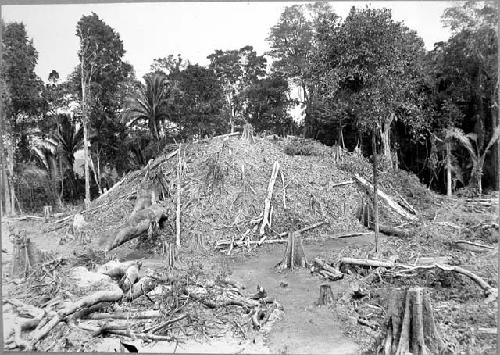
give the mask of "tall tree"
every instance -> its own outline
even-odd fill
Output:
[[[235,125],[235,121],[242,116],[242,112],[245,105],[243,92],[265,74],[266,62],[265,57],[257,55],[252,46],[247,46],[237,50],[226,50],[228,51],[217,50],[206,58],[210,59],[209,69],[213,71],[218,79],[224,91],[225,103],[224,107],[227,115],[231,132],[234,132]]]
[[[283,78],[275,74],[269,77],[257,81],[245,91],[245,95],[247,103],[245,110],[245,114],[257,132],[265,130],[269,130],[275,133],[283,135],[287,133],[292,134],[295,129],[294,121],[288,112],[288,108],[293,104],[288,95],[288,82]]]
[[[28,39],[24,23],[9,23],[5,25],[2,21],[3,45],[1,68],[3,109],[3,122],[2,137],[7,155],[4,159],[3,172],[5,214],[16,214],[15,204],[16,198],[14,186],[15,170],[18,163],[25,162],[29,159],[29,152],[27,131],[36,124],[44,107],[44,101],[41,93],[43,89],[43,83],[37,76],[34,71],[39,56],[33,45],[33,41]]]
[[[196,135],[202,137],[206,135],[219,134],[223,133],[227,128],[227,123],[221,115],[224,103],[224,95],[223,90],[214,72],[198,65],[189,65],[186,69],[177,74],[173,80],[176,80],[175,89],[172,93],[173,99],[170,109],[170,113],[171,121],[177,125],[177,129],[180,139],[185,139]]]
[[[160,132],[159,127],[168,117],[168,106],[170,102],[170,95],[167,89],[167,77],[161,73],[153,73],[150,75],[145,76],[145,86],[131,100],[125,112],[126,120],[129,125],[136,125],[140,121],[145,121],[154,140],[158,141],[160,138]]]
[[[442,18],[445,25],[449,26],[452,31],[452,37],[446,42],[439,43],[434,51],[437,93],[437,108],[445,122],[449,106],[461,113],[460,118],[447,128],[451,129],[455,126],[463,131],[472,133],[477,137],[474,143],[479,151],[483,151],[493,135],[498,124],[498,54],[498,4],[494,2],[487,2],[481,3],[468,1],[456,4],[445,11]],[[498,168],[497,161],[498,147],[492,146],[492,154],[485,158],[492,163],[487,165],[488,181],[493,186],[497,185]],[[476,181],[475,176],[472,181]]]
[[[94,135],[92,151],[97,160],[97,164],[91,164],[97,167],[97,183],[99,187],[100,173],[100,167],[108,162],[113,163],[113,159],[118,160],[117,153],[119,151],[120,135],[124,130],[118,118],[118,112],[120,104],[118,91],[121,83],[134,73],[131,66],[122,60],[125,51],[119,34],[102,20],[93,12],[90,16],[83,16],[78,23],[76,34],[80,40],[80,48],[79,52],[80,64],[78,69],[71,78],[80,82],[80,93],[82,101],[82,111],[84,126],[84,143],[86,192],[86,205],[90,204],[89,145],[89,128],[98,131],[99,135]]]
[[[341,107],[348,106],[360,130],[376,133],[382,141],[382,152],[388,162],[392,161],[391,157],[390,130],[395,121],[401,121],[414,131],[422,128],[426,125],[424,104],[425,98],[421,90],[425,86],[424,69],[425,48],[422,39],[413,31],[392,19],[390,10],[385,9],[379,10],[369,9],[357,10],[353,8],[342,25],[338,27],[325,38],[327,44],[322,47],[323,51],[321,58],[326,65],[322,74],[323,84],[330,91],[335,103]]]
[[[268,40],[271,47],[270,55],[275,59],[272,66],[273,71],[288,79],[292,84],[291,89],[298,88],[299,98],[301,105],[305,112],[304,135],[313,136],[312,127],[314,119],[312,104],[314,100],[317,80],[312,76],[312,70],[315,60],[315,53],[318,43],[318,36],[337,23],[339,19],[328,3],[318,2],[312,4],[287,6],[281,15],[278,23],[272,27]]]

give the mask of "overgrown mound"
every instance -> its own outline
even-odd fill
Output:
[[[201,235],[209,243],[233,238],[238,239],[249,230],[252,239],[256,240],[260,238],[259,230],[250,222],[262,215],[274,162],[279,162],[280,168],[274,187],[272,202],[273,209],[271,227],[266,229],[266,234],[270,237],[289,231],[297,230],[322,221],[326,224],[310,232],[319,235],[358,231],[363,228],[355,217],[363,192],[354,184],[333,186],[338,183],[351,180],[353,173],[360,173],[369,180],[371,176],[371,166],[368,160],[346,152],[340,161],[332,148],[311,141],[307,142],[309,155],[289,155],[286,148],[301,142],[288,140],[257,138],[254,144],[237,138],[226,139],[216,138],[211,140],[183,145],[181,151],[181,242],[186,243]],[[86,217],[95,236],[114,236],[126,221],[133,209],[135,192],[146,182],[155,181],[161,185],[167,198],[160,202],[168,211],[170,226],[165,233],[174,234],[176,206],[178,155],[166,152],[150,164],[150,171],[146,168],[128,174],[120,185],[93,202]],[[398,172],[396,179],[388,173],[381,173],[382,187],[397,200],[403,196],[418,199],[423,194],[431,195],[406,173]],[[412,184],[408,187],[398,186],[401,177]],[[393,191],[399,191],[401,196],[393,195]]]

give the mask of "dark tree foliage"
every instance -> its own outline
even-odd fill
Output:
[[[217,50],[212,54],[207,57],[210,61],[208,68],[214,72],[223,90],[225,102],[224,103],[224,115],[229,118],[229,125],[233,131],[236,124],[241,124],[244,119],[243,114],[244,107],[248,104],[246,101],[245,91],[259,80],[265,76],[266,63],[266,59],[262,56],[257,55],[252,46],[246,46],[238,50],[229,50],[227,51]]]
[[[259,80],[246,90],[245,95],[247,101],[247,105],[245,109],[245,115],[253,126],[257,132],[267,130],[282,135],[295,133],[296,125],[288,112],[292,102],[287,95],[289,89],[287,80],[277,75],[271,75],[270,77]]]
[[[199,65],[188,65],[185,70],[180,72],[171,79],[175,81],[175,89],[172,93],[173,99],[170,109],[170,113],[171,121],[177,125],[179,137],[183,140],[193,136],[204,137],[207,135],[213,135],[225,133],[228,127],[228,120],[223,117],[222,113],[224,102],[224,95],[223,90],[214,72]]]
[[[90,109],[90,130],[100,134],[94,134],[91,140],[91,155],[97,157],[99,165],[103,167],[107,165],[123,168],[120,154],[123,142],[122,138],[126,128],[124,124],[120,119],[119,114],[124,105],[124,82],[135,86],[134,73],[131,65],[123,61],[124,50],[122,41],[119,34],[112,28],[101,20],[96,14],[92,14],[81,18],[77,25],[77,36],[81,38],[82,46],[81,54],[85,51],[85,71],[89,77],[89,83],[87,91],[87,102]],[[74,92],[81,98],[81,69],[79,64],[70,78]]]

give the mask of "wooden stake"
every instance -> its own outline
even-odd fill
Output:
[[[177,171],[177,197],[176,220],[176,245],[179,249],[180,248],[181,224],[180,220],[181,216],[181,160],[181,144],[179,144],[179,149]]]
[[[283,186],[283,207],[285,211],[287,209],[286,204],[286,188],[285,184],[283,171],[280,168],[280,174]]]
[[[274,185],[277,177],[278,172],[280,168],[278,161],[276,161],[273,166],[273,168],[272,172],[267,191],[267,197],[266,195],[262,224],[260,228],[260,236],[264,235],[265,231],[265,227],[270,225],[269,219],[269,215],[270,211]]]

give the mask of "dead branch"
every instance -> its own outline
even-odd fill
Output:
[[[440,264],[436,263],[428,265],[420,265],[412,266],[399,263],[395,263],[390,261],[371,259],[364,259],[342,258],[339,264],[348,264],[361,266],[393,268],[400,269],[399,273],[409,273],[422,270],[428,270],[436,268],[446,271],[456,272],[468,277],[475,282],[485,291],[485,295],[496,295],[498,291],[497,289],[492,287],[483,279],[470,271],[457,266],[452,266],[444,264]]]
[[[496,248],[494,248],[494,247],[464,240],[459,240],[455,242],[455,245],[459,248],[472,251],[475,252],[486,252]]]
[[[327,223],[326,221],[322,221],[305,227],[294,232],[301,234],[312,229],[318,228],[319,227]],[[287,236],[289,232],[288,231],[286,232],[281,233],[276,237],[281,238]]]
[[[159,310],[148,310],[146,311],[132,312],[128,312],[122,311],[110,313],[94,313],[89,315],[84,318],[86,319],[94,320],[117,319],[148,319],[159,318],[163,316]]]
[[[260,236],[264,235],[266,226],[270,225],[269,216],[271,207],[271,203],[273,192],[274,185],[275,183],[280,166],[278,161],[277,161],[273,164],[273,168],[270,180],[268,186],[263,215],[263,219],[262,224],[260,228]]]
[[[48,322],[41,321],[39,325],[32,334],[31,339],[28,346],[28,350],[33,350],[38,342],[44,338],[61,320],[63,320],[70,315],[83,308],[89,307],[101,302],[112,302],[120,300],[123,296],[122,290],[117,286],[115,289],[107,291],[98,291],[90,295],[84,297],[79,301],[70,304],[57,312],[50,312],[44,319],[49,319]]]
[[[326,236],[326,238],[331,239],[338,239],[355,237],[368,235],[372,235],[375,233],[371,232],[349,232],[351,233],[346,233],[330,235]]]
[[[343,278],[344,275],[337,269],[332,266],[328,265],[325,261],[319,258],[315,258],[312,265],[311,270],[313,272],[317,272],[319,273],[323,276],[333,281],[335,281]]]
[[[410,220],[415,221],[419,219],[414,215],[408,212],[393,200],[389,196],[379,189],[378,188],[377,194],[381,199],[385,201],[388,206],[389,206],[396,212],[402,216]],[[357,174],[354,174],[354,178],[359,184],[361,186],[371,195],[373,192],[373,188],[372,184]]]
[[[241,307],[245,309],[249,309],[258,306],[260,302],[247,298],[241,297],[237,297],[233,299],[229,299],[221,301],[217,301],[211,300],[204,295],[196,294],[198,293],[190,292],[186,287],[183,291],[184,294],[193,299],[201,303],[207,307],[212,309],[224,307],[231,305],[236,305]]]
[[[283,171],[280,168],[280,174],[282,182],[283,188],[283,209],[285,210],[287,209],[286,204],[286,188],[285,184]]]
[[[189,315],[185,314],[183,314],[179,316],[179,317],[165,321],[158,325],[154,326],[144,330],[145,332],[150,333],[154,333],[168,326],[181,320],[186,318]]]
[[[339,182],[341,183],[336,183],[332,185],[328,186],[331,188],[337,187],[340,186],[352,184],[354,183],[354,180],[347,180],[349,181]]]

